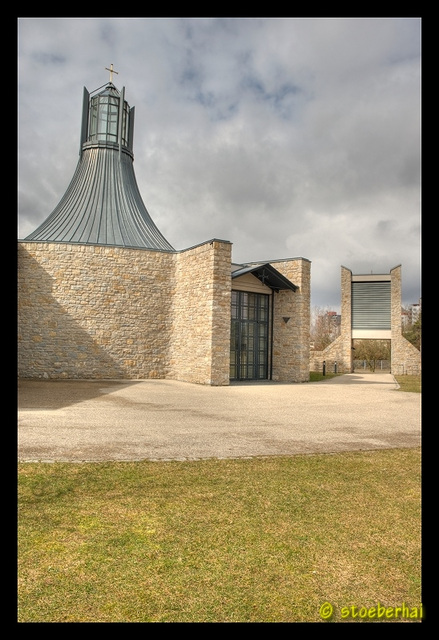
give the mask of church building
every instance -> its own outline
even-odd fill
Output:
[[[309,381],[310,261],[302,257],[233,264],[231,241],[214,238],[187,249],[175,249],[157,228],[147,210],[137,185],[133,164],[134,110],[125,99],[125,88],[119,91],[113,83],[111,66],[109,83],[91,93],[84,89],[79,161],[69,186],[55,209],[37,229],[18,244],[18,374],[23,378],[78,379],[171,379],[209,385],[227,385],[233,380],[269,380],[287,382]]]

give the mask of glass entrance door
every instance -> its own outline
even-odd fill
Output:
[[[230,378],[238,380],[267,379],[268,375],[268,344],[269,296],[265,294],[258,294],[232,290],[231,337]]]

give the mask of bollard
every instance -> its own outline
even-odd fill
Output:
[[[326,374],[326,362],[324,359],[323,364],[323,376],[327,375]]]
[[[337,373],[337,363],[335,360],[334,365],[334,373]]]

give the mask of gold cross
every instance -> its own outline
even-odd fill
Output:
[[[104,68],[110,72],[110,80],[111,84],[113,80],[113,73],[118,74],[119,72],[114,71],[113,67],[113,63],[111,63],[110,68]]]

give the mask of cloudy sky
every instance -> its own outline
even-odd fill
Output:
[[[83,87],[91,92],[108,83],[110,63],[118,73],[112,80],[136,111],[134,138],[134,170],[145,205],[162,233],[177,251],[214,238],[232,241],[234,263],[301,257],[311,260],[312,306],[340,310],[340,272],[342,264],[355,274],[386,273],[401,263],[403,304],[417,303],[420,296],[421,246],[420,117],[421,99],[421,18],[104,18],[18,18],[18,82],[19,238],[24,238],[50,214],[64,194],[78,163]]]

